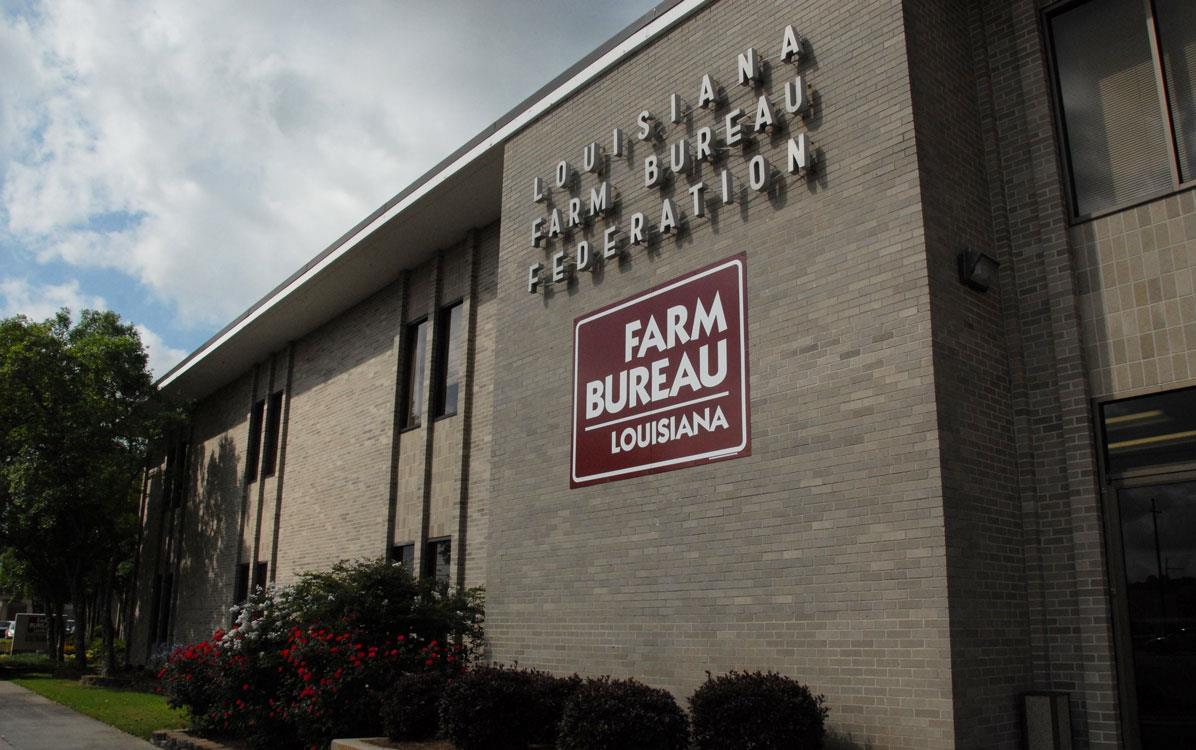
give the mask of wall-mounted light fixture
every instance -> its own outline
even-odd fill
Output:
[[[958,256],[958,263],[961,282],[971,288],[981,292],[987,291],[996,281],[999,262],[987,254],[971,249],[961,250]]]

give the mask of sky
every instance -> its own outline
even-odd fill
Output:
[[[60,309],[111,309],[136,326],[159,376],[374,209],[553,77],[651,8],[651,0],[350,0],[343,2],[244,0],[0,0],[0,317],[23,314],[40,321]]]

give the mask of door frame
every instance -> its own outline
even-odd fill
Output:
[[[1146,486],[1196,482],[1196,463],[1174,464],[1156,468],[1138,469],[1114,474],[1108,470],[1106,450],[1107,440],[1103,417],[1103,407],[1107,404],[1143,396],[1160,394],[1185,388],[1181,387],[1125,397],[1092,399],[1093,421],[1097,437],[1096,449],[1104,530],[1107,586],[1110,604],[1119,712],[1122,725],[1122,739],[1125,750],[1141,750],[1141,732],[1129,615],[1128,598],[1125,586],[1124,545],[1120,517],[1120,490]]]

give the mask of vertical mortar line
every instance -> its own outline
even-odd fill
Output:
[[[384,541],[383,556],[388,560],[393,560],[392,550],[395,543],[395,530],[397,522],[400,447],[405,405],[405,385],[407,351],[408,301],[410,282],[410,272],[405,270],[400,275],[398,283],[400,299],[394,388],[391,441],[391,449],[387,507],[386,536]]]
[[[462,402],[460,406],[462,439],[459,477],[460,487],[456,549],[457,560],[456,571],[457,588],[465,588],[470,469],[472,432],[472,414],[476,347],[475,342],[477,315],[478,261],[478,242],[476,229],[471,229],[467,236],[468,288],[466,306],[467,319],[466,323],[464,361],[465,369],[462,380]]]
[[[434,414],[436,386],[439,375],[436,370],[441,335],[438,317],[441,301],[443,281],[444,251],[437,251],[433,274],[433,293],[428,318],[431,337],[431,345],[425,347],[430,366],[426,368],[426,382],[424,419],[425,423],[424,470],[423,477],[421,523],[419,543],[415,558],[416,571],[421,574],[425,566],[424,556],[429,535],[432,493],[433,463],[435,420]]]
[[[249,572],[249,591],[253,591],[253,582],[260,556],[261,528],[263,517],[266,477],[260,476],[259,468],[256,518],[254,528],[254,533]],[[262,440],[264,446],[269,422],[270,401],[274,390],[277,354],[272,352],[270,359],[263,420]],[[277,439],[271,448],[272,452],[279,449]],[[277,484],[277,461],[275,467],[274,477]],[[259,464],[264,457],[263,453],[259,458]]]
[[[191,414],[188,421],[186,449],[183,456],[175,463],[174,491],[171,498],[178,507],[173,547],[173,565],[170,596],[171,600],[167,618],[169,639],[173,641],[177,622],[177,611],[178,595],[187,507],[192,498],[190,476],[190,468],[192,461],[192,444],[194,440],[194,418]]]
[[[249,468],[247,459],[245,465],[241,467],[239,480],[241,487],[241,507],[235,567],[233,572],[234,590],[239,567],[244,561],[245,534],[248,522],[250,489],[247,477]],[[253,375],[249,397],[247,427],[249,431],[249,438],[252,439],[252,416],[260,379],[260,364],[255,364],[253,368]],[[246,446],[246,460],[252,453],[252,447],[247,439]],[[255,470],[256,481],[260,482],[261,478]],[[258,440],[260,445],[261,436],[259,433]]]
[[[286,463],[286,456],[293,377],[295,342],[288,343],[287,354],[287,365],[285,381],[278,450],[275,496],[270,558],[268,565],[268,582],[276,581],[281,511]]]

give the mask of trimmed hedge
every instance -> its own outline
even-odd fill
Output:
[[[439,732],[439,709],[441,700],[449,682],[445,675],[437,673],[413,673],[400,676],[386,693],[381,704],[381,717],[385,733],[391,739],[401,741],[419,741],[435,739]]]
[[[824,747],[826,709],[823,695],[813,695],[807,687],[790,678],[774,673],[733,672],[713,678],[708,672],[708,680],[689,698],[695,750],[723,750],[727,748],[741,748],[745,750],[820,750]]]
[[[495,666],[475,668],[450,683],[445,691],[440,710],[441,726],[445,735],[458,750],[523,750],[532,744],[553,744],[565,704],[582,683],[578,677],[558,678],[544,672]]]
[[[633,680],[615,680],[604,677],[587,680],[568,703],[561,721],[558,746],[572,750],[687,750],[689,746],[688,720],[669,691],[653,688]]]

